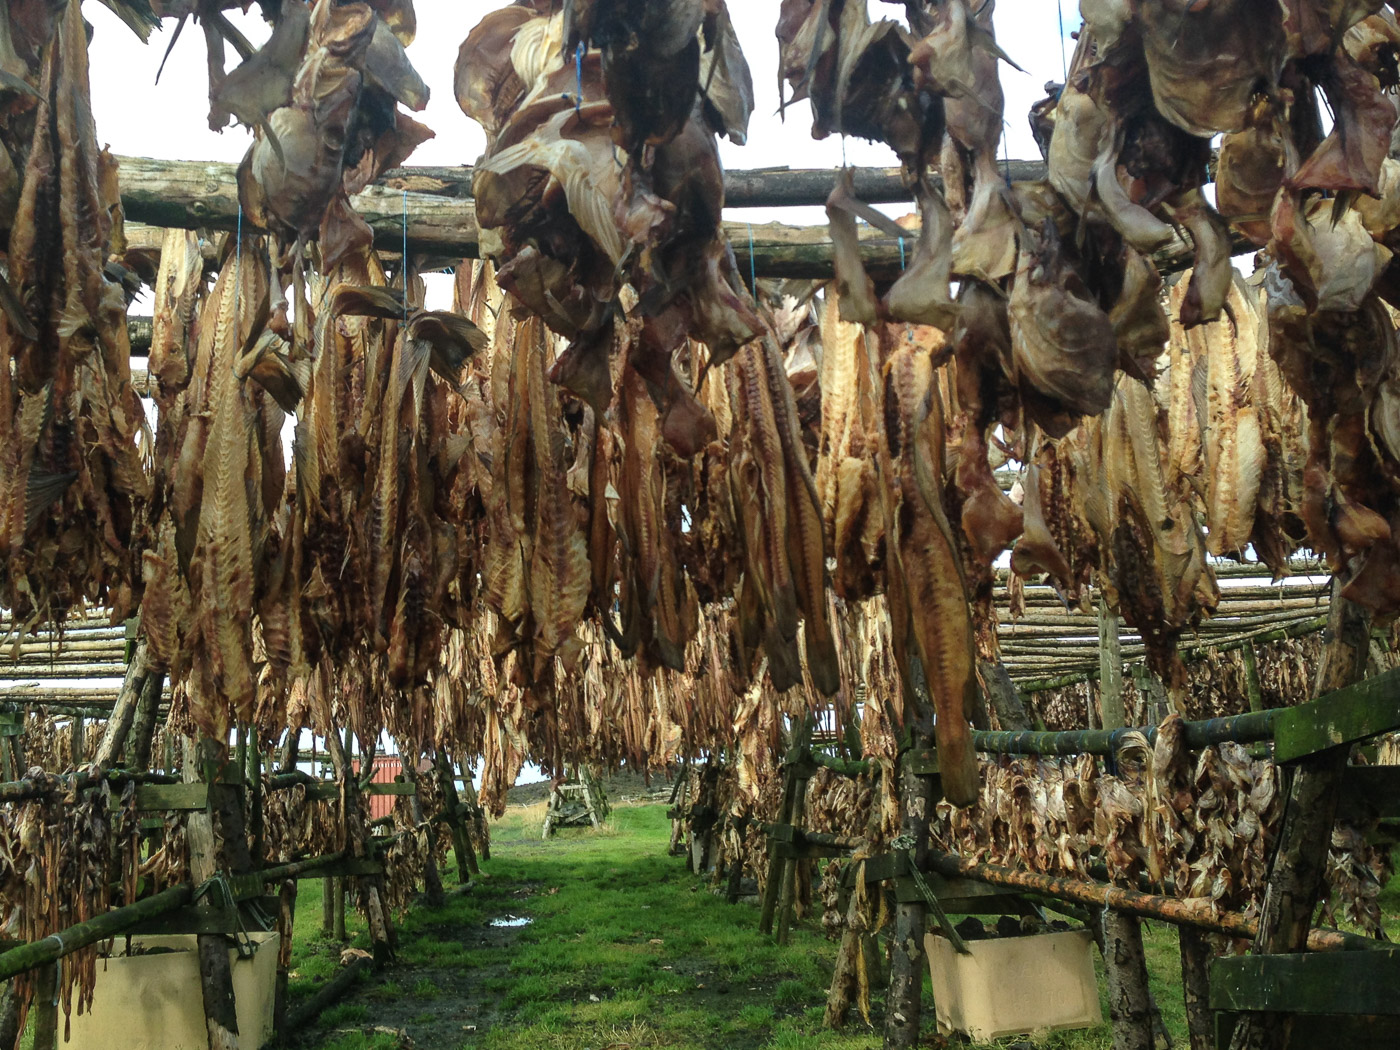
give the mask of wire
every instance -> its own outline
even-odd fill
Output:
[[[407,191],[403,190],[402,255],[401,267],[403,279],[404,311],[404,321],[408,321],[409,305],[408,242],[407,234],[408,220],[408,206]]]
[[[746,223],[748,230],[748,238],[751,276],[751,290],[756,300],[757,297],[756,272],[756,266],[754,254],[754,241],[751,223]]]
[[[1063,5],[1063,0],[1057,0],[1057,9],[1059,21],[1059,49],[1061,53],[1062,61],[1062,68],[1065,82],[1067,83],[1068,79],[1067,66],[1067,58],[1065,52],[1065,31]]]
[[[235,337],[237,340],[237,325],[239,314],[239,298],[241,287],[241,258],[243,213],[240,196],[238,208],[236,231],[236,248],[235,285],[233,307],[233,316],[235,327]]]

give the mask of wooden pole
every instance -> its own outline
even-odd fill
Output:
[[[1261,684],[1258,668],[1256,651],[1252,641],[1242,646],[1240,650],[1244,666],[1249,707],[1250,711],[1259,711],[1264,709]]]
[[[805,780],[800,782],[796,772],[802,757],[809,751],[813,721],[808,715],[795,728],[783,761],[784,788],[777,821],[780,824],[792,824],[797,813],[799,793],[805,794]],[[768,863],[759,928],[761,933],[772,934],[781,892],[784,888],[786,867],[783,858],[779,857],[776,842],[770,837]],[[702,789],[696,801],[704,794],[702,773]]]
[[[980,661],[977,667],[999,729],[1030,729],[1031,724],[1020,694],[1002,659],[998,657],[994,662]]]
[[[1182,926],[1178,929],[1185,1004],[1191,1050],[1215,1050],[1214,1012],[1209,1008],[1209,965],[1215,953],[1205,935],[1193,927]]]
[[[1115,1050],[1153,1050],[1152,1010],[1140,923],[1136,916],[1106,909],[1099,918],[1100,947],[1104,958],[1109,996],[1109,1008]],[[1098,622],[1100,645],[1099,711],[1102,728],[1110,733],[1126,726],[1118,616],[1101,596],[1098,603]]]
[[[33,1050],[58,1050],[58,1003],[61,962],[55,960],[38,968],[35,981],[30,1011],[34,1018],[34,1035]]]
[[[1283,954],[1302,950],[1309,942],[1313,914],[1324,887],[1325,866],[1350,747],[1339,746],[1299,760],[1294,764],[1287,803],[1261,909],[1255,950],[1260,954]],[[1364,609],[1339,597],[1345,580],[1334,577],[1326,647],[1317,680],[1316,695],[1326,694],[1363,679],[1369,656],[1370,620]],[[1269,1013],[1245,1013],[1231,1036],[1230,1050],[1277,1050],[1286,1043],[1287,1016]]]
[[[470,820],[469,841],[476,849],[471,858],[474,863],[478,853],[481,860],[489,861],[491,857],[489,835],[485,813],[475,788],[470,768],[463,761],[457,764],[463,783],[462,793],[467,809],[466,815]]]
[[[452,763],[443,749],[439,747],[434,759],[440,787],[444,800],[449,827],[453,841],[454,853],[460,885],[469,884],[472,875],[479,873],[477,859],[464,822],[452,773]]]
[[[406,782],[414,785],[414,792],[410,797],[411,817],[416,827],[423,830],[427,837],[427,847],[424,874],[424,890],[427,903],[431,906],[441,906],[445,899],[443,887],[438,869],[432,842],[434,831],[432,827],[426,823],[417,777],[417,773],[413,766],[415,760],[411,756],[402,762],[402,769]]]
[[[359,956],[337,974],[303,1004],[285,1018],[283,1032],[289,1034],[304,1026],[313,1020],[331,1004],[344,995],[357,980],[364,969],[371,964],[371,960]]]
[[[1213,909],[1208,899],[1167,897],[1078,877],[1056,876],[974,861],[954,854],[930,851],[927,869],[949,877],[966,877],[1017,890],[1101,908],[1108,907],[1142,916],[1244,939],[1253,939],[1259,930],[1258,922],[1239,913]],[[1307,948],[1313,951],[1348,951],[1388,947],[1388,943],[1338,931],[1314,929],[1307,936]]]
[[[145,770],[151,767],[153,743],[165,677],[164,672],[153,670],[148,672],[143,682],[131,732],[128,738],[130,745],[130,767],[136,770]]]
[[[18,1044],[23,1033],[20,1027],[20,1020],[23,1009],[22,997],[15,980],[5,982],[3,993],[0,993],[0,1050],[18,1050]]]
[[[777,926],[777,941],[779,945],[787,945],[794,916],[794,909],[802,862],[797,856],[786,858],[783,871]],[[797,830],[803,828],[808,778],[800,777],[795,780],[791,819],[789,823]]]
[[[208,786],[209,808],[191,813],[187,823],[187,837],[192,881],[200,885],[222,872],[237,873],[248,870],[249,860],[242,824],[242,808],[235,789],[221,781],[229,759],[227,742],[205,737],[187,752],[185,766],[187,779],[202,779]],[[222,934],[200,934],[197,939],[202,995],[210,1050],[239,1050],[239,1032],[227,941]],[[225,902],[207,894],[200,906],[214,912]]]
[[[356,778],[346,750],[335,732],[327,733],[326,745],[337,774],[343,785],[347,842],[347,847],[353,857],[366,856],[369,832],[360,809],[359,782]],[[388,962],[393,956],[393,933],[383,901],[382,876],[362,877],[361,886],[364,894],[373,952],[377,963]],[[343,918],[344,896],[342,884],[337,907],[337,934],[343,939]]]
[[[116,763],[120,757],[135,720],[147,676],[146,663],[147,642],[143,639],[137,641],[134,654],[126,669],[124,680],[110,716],[107,721],[102,739],[97,750],[96,763],[105,769]]]
[[[288,987],[291,964],[297,885],[297,879],[285,879],[279,887],[278,917],[279,949],[274,991],[274,1029],[279,1037],[285,1035],[288,1006]],[[296,770],[301,731],[299,726],[289,729],[280,764],[282,770]],[[278,858],[283,861],[290,860],[290,856],[284,855]]]
[[[205,162],[157,160],[125,157],[120,160],[123,210],[128,222],[168,228],[233,230],[238,223],[239,208],[234,165]],[[410,253],[437,261],[479,257],[481,240],[473,201],[467,199],[375,185],[352,198],[351,205],[372,230],[376,249],[400,253],[406,237]],[[763,277],[826,278],[833,276],[832,248],[826,225],[806,227],[740,221],[723,223],[741,272],[752,270]],[[901,271],[901,239],[863,225],[860,232],[863,262],[873,277],[896,277]],[[1163,273],[1189,267],[1194,251],[1184,239],[1178,238],[1152,258]],[[833,184],[834,171],[818,177],[826,192],[811,197],[813,204],[823,203]],[[791,172],[770,177],[791,182]],[[1043,171],[1043,166],[1032,163],[1027,172]]]
[[[909,1050],[917,1045],[920,1031],[925,959],[923,949],[927,905],[920,900],[897,902],[890,956],[890,974],[886,1008],[884,1039],[885,1050]],[[906,716],[908,720],[912,747],[901,756],[899,770],[899,793],[901,805],[900,839],[913,841],[912,851],[915,864],[922,865],[929,849],[929,823],[939,792],[932,777],[915,773],[911,759],[914,752],[931,750],[934,743],[930,713],[923,698],[928,691],[916,659],[914,696],[906,698]]]
[[[250,727],[247,744],[244,780],[249,792],[250,853],[252,866],[261,866],[263,862],[265,826],[263,804],[262,752],[256,729]]]

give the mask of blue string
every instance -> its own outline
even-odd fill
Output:
[[[756,299],[757,296],[756,275],[756,267],[754,255],[754,242],[751,223],[746,223],[748,230],[748,237],[750,261],[751,279],[751,290]]]
[[[576,77],[576,82],[577,90],[575,107],[578,114],[581,110],[582,92],[582,72],[583,60],[585,53],[585,48],[584,44],[581,40],[577,46],[575,55]]]
[[[899,245],[901,265],[901,270],[905,270],[905,249],[904,236],[899,236]]]
[[[403,204],[402,261],[401,266],[403,278],[404,310],[404,319],[407,323],[409,308],[408,269],[407,234],[408,216],[408,208],[407,191],[403,190]]]

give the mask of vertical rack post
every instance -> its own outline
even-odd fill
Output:
[[[1153,1015],[1140,922],[1136,916],[1107,909],[1097,919],[1109,993],[1109,1009],[1115,1050],[1153,1050]],[[1100,678],[1100,722],[1105,730],[1123,729],[1126,725],[1119,627],[1119,617],[1100,596],[1098,607]]]

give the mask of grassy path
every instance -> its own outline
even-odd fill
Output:
[[[449,881],[449,901],[443,908],[414,907],[402,924],[399,961],[382,974],[366,976],[350,997],[327,1012],[299,1043],[306,1050],[354,1050],[414,1047],[424,1050],[632,1050],[661,1046],[681,1050],[866,1050],[880,1046],[879,1035],[855,1018],[846,1033],[827,1032],[819,1026],[837,945],[822,938],[816,918],[803,922],[784,949],[757,933],[757,907],[728,904],[665,852],[669,834],[664,806],[615,807],[610,827],[600,832],[568,832],[547,843],[538,838],[543,806],[512,810],[493,829],[493,859],[483,864],[483,876],[463,891]],[[320,883],[306,882],[299,902],[293,997],[310,994],[337,966],[341,945],[320,940]],[[1186,1045],[1175,929],[1152,923],[1144,930],[1153,987],[1174,1045]],[[1055,1033],[1018,1045],[1042,1050],[1110,1050],[1111,1036],[1107,1024],[1086,1031]],[[946,1045],[933,1034],[932,1005],[926,994],[925,1046]],[[367,948],[363,925],[353,915],[354,945]],[[524,925],[491,925],[512,918],[530,920]]]

